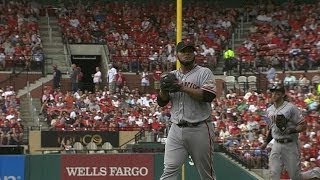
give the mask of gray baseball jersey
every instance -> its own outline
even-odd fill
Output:
[[[305,121],[304,120],[300,111],[296,106],[289,102],[285,101],[284,102],[281,106],[277,108],[273,105],[268,108],[267,111],[267,115],[271,121],[272,122],[271,126],[272,130],[272,136],[274,139],[278,139],[289,138],[295,140],[299,139],[298,138],[298,134],[297,133],[289,135],[283,135],[280,130],[276,125],[275,123],[275,119],[277,115],[283,115],[289,120],[287,124],[287,128],[294,128],[301,123]]]
[[[298,133],[290,134],[283,134],[277,126],[276,127],[275,120],[277,115],[284,115],[287,120],[288,118],[287,128],[294,128],[300,124],[304,122],[304,120],[300,111],[296,106],[289,102],[285,101],[281,106],[277,108],[273,105],[267,109],[267,114],[271,121],[272,135],[273,139],[291,139],[294,141],[286,143],[282,143],[275,141],[272,148],[269,159],[270,179],[280,179],[282,167],[284,165],[291,179],[296,180],[301,180],[300,161],[300,156],[298,144]]]
[[[183,92],[176,92],[174,93],[170,93],[170,100],[172,104],[171,111],[171,120],[173,123],[169,131],[166,142],[165,151],[164,164],[165,168],[160,180],[177,180],[179,169],[188,157],[190,155],[195,165],[202,180],[208,180],[206,179],[215,180],[215,174],[212,163],[214,129],[213,124],[208,122],[202,123],[194,127],[179,127],[177,124],[181,121],[187,121],[191,123],[194,123],[210,119],[212,109],[210,102],[201,102],[193,99],[187,94]],[[193,88],[198,88],[210,92],[215,93],[215,82],[213,74],[210,69],[196,65],[190,72],[183,74],[177,70],[170,72],[176,75],[177,79],[185,86]]]
[[[212,110],[211,103],[207,102],[200,102],[193,99],[188,95],[182,92],[175,93],[170,93],[170,98],[173,105],[171,109],[171,121],[176,124],[182,120],[187,121],[193,123],[203,121],[210,118],[211,112]],[[183,75],[179,70],[175,70],[171,72],[175,74],[178,80],[185,86],[196,88],[200,88],[206,91],[210,92],[215,93],[215,83],[214,76],[211,70],[205,67],[197,66],[189,72]]]

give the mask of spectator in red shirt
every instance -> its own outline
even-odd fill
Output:
[[[115,78],[116,88],[120,90],[122,89],[126,82],[126,79],[121,70],[122,69],[119,69],[117,75],[116,73]]]

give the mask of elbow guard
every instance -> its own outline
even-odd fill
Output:
[[[169,101],[167,101],[161,100],[163,99],[159,96],[161,95],[158,95],[156,100],[158,105],[161,107],[163,107],[169,103]]]
[[[206,91],[203,91],[203,101],[206,102],[212,102],[213,100],[216,96],[214,93]]]

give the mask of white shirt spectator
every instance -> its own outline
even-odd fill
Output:
[[[79,20],[76,18],[71,19],[69,20],[69,24],[74,27],[77,28],[80,24]]]
[[[253,95],[258,95],[258,93],[249,91],[250,92],[247,92],[243,98],[243,99],[247,100]]]
[[[249,105],[248,109],[250,112],[254,112],[258,109],[256,105],[252,104],[250,105]]]
[[[143,106],[150,107],[150,103],[153,104],[154,102],[152,99],[148,98],[141,98],[143,99],[138,99],[140,100],[139,103]]]
[[[250,132],[251,131],[254,129],[259,129],[259,123],[258,122],[253,120],[249,120],[247,123],[247,128]]]
[[[117,73],[117,70],[113,67],[110,69],[109,70],[107,74],[108,74],[108,78],[109,84],[111,82],[115,82],[115,77]]]
[[[70,118],[73,119],[75,119],[77,116],[76,112],[74,111],[73,110],[70,114]]]
[[[148,58],[150,59],[148,60],[157,61],[159,56],[157,52],[155,52]]]
[[[128,115],[128,120],[130,123],[134,121],[136,121],[136,117],[132,115],[130,115],[129,117]]]
[[[223,139],[224,139],[230,136],[230,135],[229,131],[227,131],[221,130],[219,133],[219,137]]]
[[[123,34],[122,32],[121,37],[123,40],[128,40],[129,39],[128,34],[124,33]]]
[[[292,55],[295,56],[301,53],[302,52],[300,48],[293,48],[288,52]]]
[[[94,117],[94,120],[101,120],[103,118],[101,116],[97,115]]]
[[[284,85],[291,85],[296,83],[296,77],[292,75],[290,76],[286,76],[283,82],[284,82]]]
[[[171,54],[172,50],[172,45],[170,43],[166,45],[167,51],[167,53]]]
[[[56,107],[63,107],[64,105],[64,103],[59,101],[59,102],[56,103]]]
[[[312,81],[313,84],[317,84],[320,83],[320,76],[318,75],[314,75],[316,76],[313,76],[311,81]]]
[[[143,125],[143,119],[144,118],[140,117],[136,120],[136,124],[140,127],[144,126]]]
[[[77,91],[76,93],[75,91],[74,96],[76,99],[80,99],[81,97],[79,93]]]
[[[146,100],[146,97],[142,96],[136,101],[136,105],[137,104],[142,106],[143,105],[145,100]]]
[[[112,103],[114,107],[118,108],[120,104],[120,103],[118,99],[116,100],[112,100]]]
[[[146,30],[150,27],[151,23],[147,20],[144,20],[141,24],[142,30]]]
[[[254,43],[251,41],[245,41],[244,43],[244,47],[248,49],[248,50],[252,50],[250,49],[253,48]]]
[[[93,83],[100,83],[101,81],[101,75],[102,75],[100,71],[98,71],[94,74],[93,79]]]
[[[0,62],[1,62],[5,61],[5,57],[6,57],[4,53],[2,51],[0,54]]]
[[[270,17],[264,14],[260,14],[262,15],[258,15],[256,19],[259,21],[267,22],[271,22],[272,21],[272,17]]]
[[[7,96],[10,96],[15,94],[14,91],[10,90],[6,90],[6,91],[2,93],[2,97],[3,95],[6,100]]]
[[[141,82],[142,84],[146,84],[148,87],[150,83],[148,76],[149,76],[149,73],[147,72],[142,72],[142,77]]]
[[[201,54],[201,55],[206,56],[208,54],[210,54],[212,57],[215,53],[215,50],[212,48],[208,48],[204,45],[201,45],[201,47],[203,51]]]
[[[239,127],[241,130],[243,132],[248,130],[247,127],[247,125],[243,123],[239,125]]]
[[[33,41],[36,45],[40,45],[41,44],[41,40],[40,35],[39,35],[35,33],[34,32],[31,36],[32,43]]]
[[[227,20],[223,20],[221,23],[221,26],[226,29],[227,29],[231,26],[231,22]]]
[[[167,58],[167,62],[168,61],[173,63],[176,62],[176,58],[174,54],[170,53]]]

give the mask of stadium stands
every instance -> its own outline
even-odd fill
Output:
[[[309,4],[301,3],[299,4],[292,1],[288,2],[279,5],[269,4],[265,6],[256,6],[252,9],[248,9],[246,13],[250,16],[252,24],[249,28],[249,34],[247,39],[235,50],[240,60],[244,62],[258,67],[270,64],[277,66],[281,69],[286,70],[301,70],[316,69],[319,64],[319,28],[317,25],[319,20],[318,16],[318,12],[319,3]]]
[[[175,10],[171,1],[162,1],[157,4],[150,2],[139,3],[126,1],[127,2],[110,2],[106,4],[96,3],[90,6],[85,6],[81,4],[74,7],[69,7],[58,12],[60,26],[65,42],[72,43],[107,43],[111,55],[111,59],[117,67],[125,71],[134,71],[140,70],[146,67],[150,70],[154,68],[156,64],[167,64],[163,66],[163,70],[172,69],[175,59],[173,55],[175,43]],[[184,12],[185,12],[183,33],[183,40],[194,42],[197,48],[197,54],[196,58],[198,63],[207,66],[214,67],[217,62],[217,57],[229,38],[232,28],[236,21],[237,11],[230,9],[208,8],[206,3],[194,3],[185,7]]]
[[[1,40],[0,57],[0,63],[2,70],[6,70],[9,67],[17,66],[23,67],[27,69],[35,68],[39,62],[43,61],[43,55],[38,23],[40,9],[30,3],[24,3],[16,1],[12,1],[9,3],[1,4],[0,7],[2,13],[0,17]]]
[[[148,3],[142,4],[131,2],[112,2],[105,4],[96,3],[89,7],[80,4],[74,7],[63,8],[58,11],[59,21],[64,40],[69,43],[84,43],[88,44],[103,43],[108,44],[112,62],[123,71],[135,71],[145,68],[150,70],[157,64],[161,64],[162,71],[173,69],[175,36],[174,8],[167,0],[157,5]],[[157,107],[155,100],[155,94],[147,94],[129,89],[119,89],[113,94],[106,89],[95,92],[62,93],[59,89],[53,90],[49,88],[43,90],[42,103],[42,111],[51,130],[62,131],[84,131],[88,130],[105,131],[114,131],[125,130],[130,131],[144,129],[157,134],[165,134],[169,125],[170,113],[170,105],[164,108]],[[320,3],[312,5],[299,5],[289,4],[259,11],[251,17],[255,20],[250,28],[250,36],[236,51],[240,59],[259,66],[258,59],[264,59],[266,64],[278,65],[286,70],[298,70],[315,69],[319,64],[318,53],[319,45],[318,10]],[[264,142],[269,121],[264,113],[269,104],[268,93],[257,93],[256,77],[243,77],[227,76],[226,87],[230,92],[223,97],[215,100],[212,104],[213,109],[212,120],[216,128],[217,141],[224,145],[227,150],[248,163],[252,168],[266,167],[268,151],[259,151],[259,146]],[[185,7],[185,20],[183,36],[183,40],[195,42],[197,47],[197,60],[198,64],[216,66],[218,54],[226,44],[236,20],[238,12],[233,9],[224,9],[218,10],[209,8],[204,4],[195,4]],[[41,54],[41,38],[39,40],[37,22],[38,10],[31,7],[23,9],[24,4],[14,3],[2,8],[5,14],[0,17],[0,23],[2,41],[2,50],[0,50],[0,62],[4,68],[18,62],[27,66]],[[319,112],[319,95],[316,90],[319,79],[311,79],[301,76],[287,86],[288,96],[303,112],[308,124],[308,130],[299,137],[302,142],[301,151],[302,169],[307,170],[311,168],[313,163],[320,167],[320,147],[318,143],[320,139]],[[0,98],[1,106],[0,123],[1,145],[14,144],[20,144],[23,136],[23,128],[19,114],[19,100],[15,96],[15,92],[8,87],[0,90]],[[112,149],[111,144],[105,144],[102,149],[107,150]],[[85,147],[77,142],[75,149],[81,150]],[[91,144],[87,149],[96,150],[95,144]],[[241,94],[234,93],[236,88],[242,89]],[[1,51],[5,57],[1,62]],[[278,81],[286,85],[285,79]],[[309,12],[297,14],[296,11]]]

